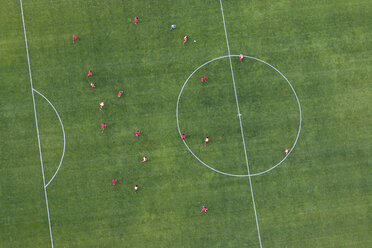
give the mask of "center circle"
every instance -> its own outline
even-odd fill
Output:
[[[251,174],[232,174],[221,171],[216,169],[202,161],[199,157],[194,154],[194,153],[187,144],[183,138],[182,140],[184,144],[190,153],[201,163],[208,168],[218,173],[229,176],[238,177],[258,176],[266,173],[274,169],[284,162],[291,153],[296,145],[301,131],[302,118],[302,114],[300,102],[298,97],[293,87],[287,78],[276,68],[270,64],[263,60],[250,56],[244,56],[244,58],[251,59],[262,63],[270,67],[280,74],[283,79],[287,82],[291,89],[296,99],[298,105],[299,113],[299,123],[297,135],[294,142],[287,155],[281,160],[270,168],[266,170],[257,173]],[[192,76],[199,70],[210,63],[224,58],[238,57],[241,55],[225,55],[211,60],[203,64],[193,71],[186,80],[182,87],[178,97],[177,103],[176,112],[177,125],[180,137],[182,137],[182,134],[179,123],[179,104],[182,93],[185,87]]]

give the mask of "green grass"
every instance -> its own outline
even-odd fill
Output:
[[[66,152],[61,169],[47,189],[54,243],[57,247],[259,247],[259,243],[248,178],[227,177],[216,173],[203,166],[188,152],[179,137],[175,113],[178,94],[187,77],[200,65],[214,58],[228,54],[219,1],[75,1],[24,0],[23,4],[34,87],[51,101],[61,116],[66,134]],[[301,136],[295,150],[283,164],[269,173],[252,179],[254,193],[263,247],[372,247],[371,228],[371,146],[372,134],[370,108],[372,102],[371,75],[372,5],[367,1],[303,1],[223,1],[231,54],[245,54],[265,60],[283,73],[293,85],[301,101],[303,119]],[[23,30],[19,1],[2,1],[0,12],[0,121],[0,247],[51,247]],[[228,59],[221,59],[202,68],[188,82],[180,101],[180,127],[187,135],[186,143],[201,159],[216,169],[235,174],[247,173],[231,75]],[[241,63],[234,57],[233,64],[249,162],[252,174],[268,169],[283,158],[283,150],[293,144],[298,128],[298,107],[292,92],[281,76],[264,64],[246,59]],[[46,182],[50,180],[57,168],[62,153],[63,139],[58,118],[45,100],[36,94],[35,98]],[[202,204],[210,208],[207,214],[199,214]],[[99,132],[102,121],[109,125],[104,133]],[[202,145],[206,135],[212,140],[206,148]],[[133,184],[140,184],[140,192],[133,194]],[[190,35],[190,41],[182,46],[184,34]],[[146,164],[139,163],[144,154],[150,159]],[[85,75],[90,68],[94,71],[90,81]],[[103,111],[99,111],[98,102],[106,101]],[[124,89],[125,95],[118,100],[116,93]],[[199,78],[207,76],[207,85],[202,85]],[[80,38],[72,46],[72,33]],[[175,31],[169,32],[170,24],[178,24]],[[139,139],[133,134],[137,130],[143,131]],[[91,80],[97,85],[95,89],[88,88]],[[132,24],[135,16],[139,17],[139,25]],[[110,183],[113,178],[119,179],[115,187]]]

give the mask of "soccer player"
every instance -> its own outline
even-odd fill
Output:
[[[134,19],[134,23],[137,24],[138,24],[138,17],[135,17]]]
[[[91,84],[90,82],[90,87],[93,88],[95,88],[95,86],[93,82]]]
[[[242,55],[241,53],[239,56],[240,61],[242,61],[244,57],[243,53]]]
[[[118,98],[120,98],[123,93],[123,91],[119,91],[118,94]]]
[[[92,72],[93,71],[89,70],[87,76],[87,77],[92,76]]]
[[[135,134],[137,138],[140,134],[140,131],[137,130],[135,133]]]
[[[100,107],[100,109],[101,111],[105,103],[103,101],[99,103]]]
[[[284,148],[285,155],[289,155],[288,154],[290,150],[291,149],[286,148],[285,150]]]
[[[104,129],[108,126],[104,123],[102,123],[101,126],[102,134],[104,131]]]
[[[204,145],[206,146],[210,139],[207,137],[205,139]]]
[[[206,82],[206,77],[204,75],[201,80],[202,82]]]
[[[147,157],[145,156],[144,155],[141,162],[143,163],[148,161]]]
[[[181,136],[181,137],[184,141],[185,138],[185,136],[184,132]]]
[[[73,35],[73,45],[77,39],[77,36],[75,35]]]
[[[138,185],[134,185],[134,192],[136,193],[139,188],[139,186]]]
[[[208,207],[207,209],[204,205],[201,210],[201,214],[203,212],[207,213]]]
[[[170,30],[171,31],[175,29],[176,27],[176,25],[174,24],[172,24]]]
[[[114,186],[116,185],[117,181],[116,179],[113,179],[112,182]]]
[[[185,35],[184,38],[183,45],[187,42],[188,38],[188,35]]]

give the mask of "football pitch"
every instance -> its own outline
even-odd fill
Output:
[[[372,140],[372,75],[372,4],[365,0],[294,1],[194,0],[153,1],[87,0],[2,0],[0,10],[0,248],[31,247],[173,247],[356,247],[372,247],[372,170],[371,166]],[[103,122],[107,125],[103,133],[100,126]],[[205,213],[200,211],[204,205],[209,210]]]

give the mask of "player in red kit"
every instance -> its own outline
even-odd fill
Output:
[[[204,75],[201,80],[202,82],[206,82],[206,77]]]
[[[112,182],[114,186],[116,185],[117,181],[116,179],[113,179]]]
[[[184,140],[186,136],[185,136],[184,132],[181,136],[182,139]]]
[[[188,35],[185,35],[184,38],[183,45],[187,42],[188,38]]]
[[[146,156],[143,156],[142,161],[140,162],[144,163],[142,162],[147,162],[148,160]]]
[[[103,101],[99,103],[100,107],[100,109],[101,111],[105,103]]]
[[[286,148],[288,149],[284,149],[285,155],[289,155],[288,154],[290,150],[291,149]]]
[[[138,17],[135,17],[134,19],[134,23],[137,24],[138,22]]]
[[[207,213],[208,207],[207,209],[204,205],[201,210],[201,214],[203,212]]]
[[[104,131],[104,129],[108,126],[104,123],[102,123],[101,126],[102,134]]]
[[[122,96],[123,92],[124,91],[119,91],[118,94],[118,98],[120,98]]]
[[[240,61],[242,61],[244,57],[243,53],[242,55],[241,53],[239,56]]]
[[[77,39],[77,36],[75,35],[73,35],[73,45]]]
[[[92,72],[93,71],[89,70],[87,76],[87,77],[92,76]]]
[[[136,193],[139,188],[139,186],[138,185],[134,185],[134,192]]]
[[[205,139],[204,145],[206,146],[210,139],[207,137]]]
[[[137,138],[140,134],[140,131],[136,131],[135,134]]]
[[[90,82],[90,87],[93,88],[95,88],[95,86],[93,82],[91,84]]]

